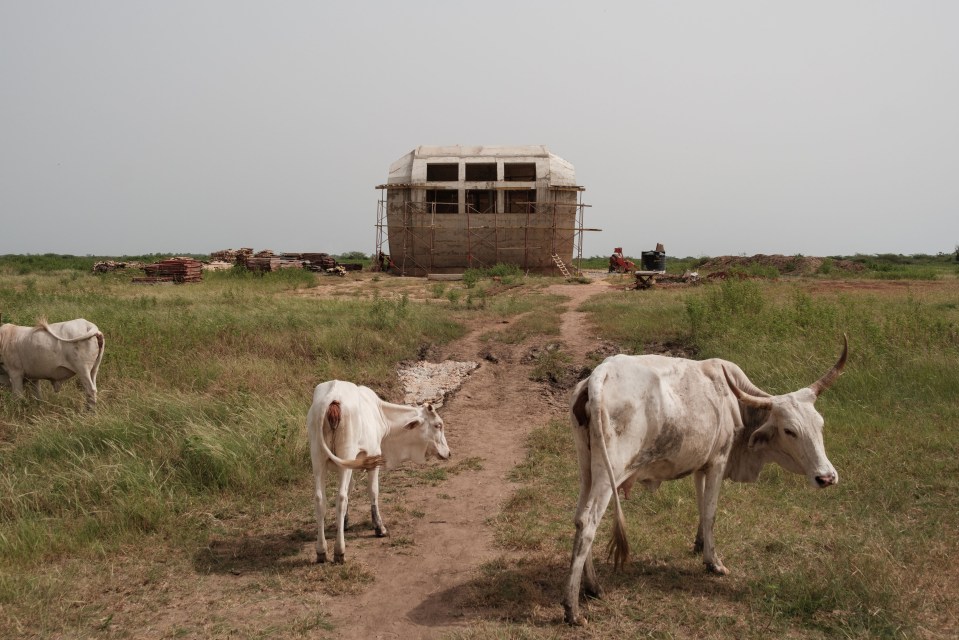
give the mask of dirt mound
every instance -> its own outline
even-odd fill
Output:
[[[828,269],[854,272],[864,270],[864,265],[847,260],[818,257],[794,256],[757,254],[750,257],[742,256],[721,256],[715,257],[700,265],[700,269],[706,271],[727,271],[733,268],[741,268],[746,269],[756,266],[768,268],[775,268],[780,274],[789,275],[808,275],[824,271],[823,264],[829,264]]]

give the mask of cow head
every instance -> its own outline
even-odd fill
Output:
[[[420,419],[418,428],[421,439],[427,444],[426,450],[422,453],[424,457],[429,450],[434,451],[439,458],[445,460],[451,458],[451,453],[445,437],[445,425],[443,419],[440,417],[432,403],[427,402],[420,407],[422,418]]]
[[[816,400],[840,375],[845,365],[848,349],[848,342],[844,335],[844,348],[838,361],[824,376],[810,386],[785,395],[766,397],[753,396],[739,389],[724,368],[724,374],[730,388],[743,405],[764,411],[767,419],[749,437],[748,448],[762,456],[766,460],[775,462],[791,472],[806,475],[812,485],[822,488],[838,484],[838,474],[826,455],[823,442],[823,432],[824,420],[814,406]]]
[[[383,450],[387,460],[387,467],[392,468],[407,460],[423,464],[431,451],[443,460],[451,458],[451,453],[445,438],[444,423],[432,403],[425,403],[415,408],[415,415],[405,423],[405,426],[393,431],[383,442]]]

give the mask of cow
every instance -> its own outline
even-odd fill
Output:
[[[589,597],[601,597],[601,590],[592,561],[591,548],[601,518],[613,498],[615,514],[612,536],[607,549],[617,569],[630,558],[618,489],[627,494],[636,481],[653,491],[664,481],[692,475],[700,519],[692,552],[702,552],[706,570],[720,576],[728,573],[714,546],[713,527],[722,479],[755,483],[764,464],[774,461],[790,472],[806,475],[812,486],[823,488],[838,484],[838,474],[824,452],[823,420],[813,403],[842,373],[849,349],[845,335],[842,352],[836,364],[814,384],[786,395],[771,395],[755,386],[738,365],[720,358],[701,361],[655,355],[615,355],[604,360],[587,378],[577,384],[571,396],[570,414],[580,473],[580,494],[576,512],[571,568],[563,603],[566,622],[574,626],[586,623],[579,611],[580,585]]]
[[[339,485],[336,500],[336,535],[333,563],[344,563],[345,553],[344,530],[346,526],[349,493],[353,470],[367,469],[372,524],[376,537],[387,536],[387,530],[380,516],[378,500],[379,491],[378,480],[380,467],[394,468],[408,460],[423,464],[430,450],[444,460],[452,456],[444,434],[444,423],[431,403],[415,406],[395,404],[383,400],[367,387],[340,380],[333,380],[316,385],[306,421],[315,486],[314,497],[318,534],[316,546],[316,563],[327,561],[327,549],[324,526],[326,504],[325,479],[328,462],[332,462],[339,472]]]
[[[22,397],[25,383],[30,387],[33,395],[39,399],[39,380],[49,380],[57,392],[63,381],[77,375],[84,389],[88,408],[95,408],[97,397],[96,379],[104,351],[104,336],[97,326],[87,320],[81,318],[52,324],[42,318],[35,327],[20,326],[9,323],[0,325],[0,364],[6,372],[7,383],[16,397]],[[0,375],[1,384],[4,376]]]

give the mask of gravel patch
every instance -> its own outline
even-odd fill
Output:
[[[468,362],[446,361],[439,363],[421,362],[402,364],[397,372],[405,392],[404,403],[409,404],[420,404],[424,402],[430,402],[441,404],[445,397],[458,389],[470,373],[479,366],[477,362],[467,361]]]

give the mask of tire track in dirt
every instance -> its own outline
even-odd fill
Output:
[[[425,514],[412,523],[413,546],[398,549],[365,533],[360,538],[347,539],[347,563],[360,556],[376,575],[375,583],[362,594],[330,599],[324,603],[339,638],[434,638],[473,622],[462,609],[463,598],[445,596],[463,591],[482,564],[504,555],[504,550],[496,548],[488,518],[496,515],[515,488],[506,475],[524,458],[526,435],[534,428],[565,414],[565,402],[556,400],[541,384],[529,380],[531,366],[520,361],[531,345],[495,345],[495,363],[484,359],[489,347],[479,338],[492,329],[488,326],[474,327],[465,337],[441,350],[441,359],[474,360],[482,362],[440,412],[447,424],[447,437],[454,456],[451,467],[464,458],[479,459],[481,465],[452,475],[438,487],[419,487],[405,491],[402,502],[406,511]],[[587,285],[552,285],[546,291],[571,298],[562,316],[561,335],[565,350],[579,364],[599,343],[589,332],[585,314],[574,310],[586,299],[609,288],[600,280]],[[390,512],[383,515],[390,526]]]

